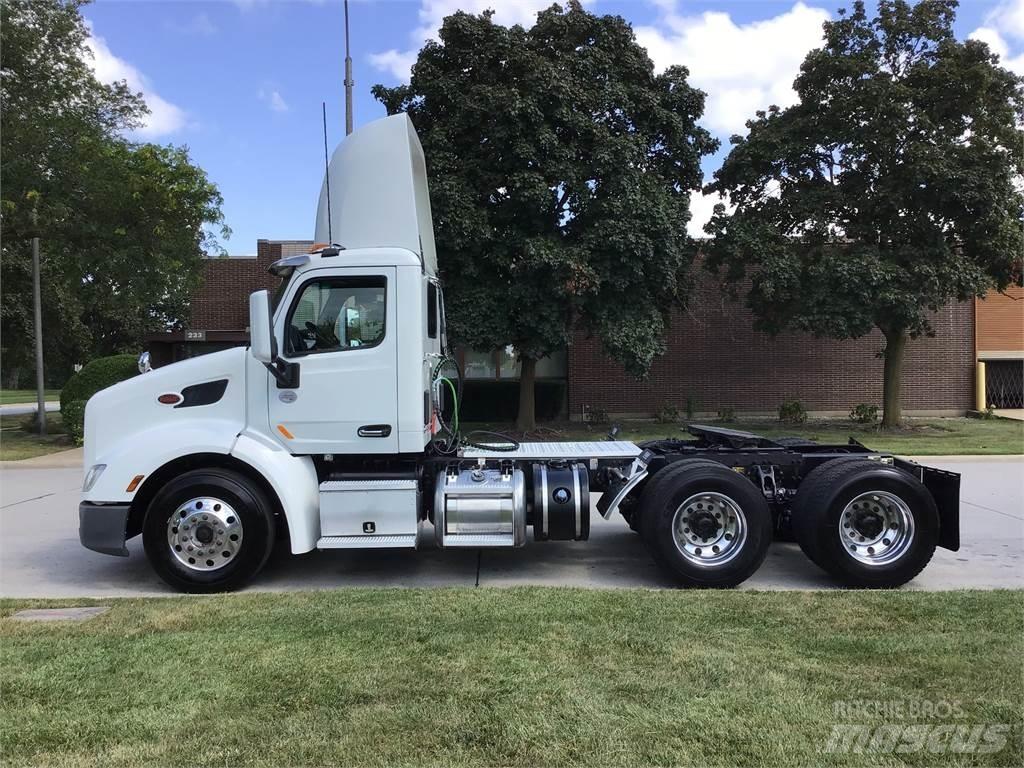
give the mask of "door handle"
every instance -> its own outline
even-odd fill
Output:
[[[383,424],[376,424],[372,425],[365,425],[358,428],[357,433],[359,437],[376,438],[387,438],[391,433],[391,425]]]

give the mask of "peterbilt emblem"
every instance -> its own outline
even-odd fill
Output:
[[[279,393],[279,400],[284,403],[291,403],[296,401],[297,397],[297,393],[293,391],[289,390],[284,390]]]

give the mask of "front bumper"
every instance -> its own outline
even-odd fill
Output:
[[[87,548],[105,554],[127,557],[129,553],[125,543],[130,504],[124,503],[101,504],[90,502],[81,502],[79,508],[79,534],[82,545]]]

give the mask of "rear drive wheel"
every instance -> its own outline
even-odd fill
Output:
[[[143,540],[147,557],[158,575],[173,588],[189,592],[215,592],[236,589],[251,579],[264,565],[271,552],[275,538],[275,523],[272,507],[262,490],[238,472],[218,468],[189,471],[170,481],[154,497],[148,509],[143,528]]]
[[[917,478],[895,467],[869,460],[840,458],[825,463],[810,472],[799,488],[792,510],[792,525],[796,539],[809,558],[846,586],[880,588],[898,587],[914,578],[929,562],[937,545],[939,534],[938,512],[930,493]]]
[[[703,587],[734,587],[749,578],[763,562],[772,536],[771,514],[763,494],[745,477],[712,460],[697,459],[680,461],[661,470],[648,484],[641,497],[641,534],[655,561],[684,586]]]

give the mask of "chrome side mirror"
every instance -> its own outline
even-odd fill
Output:
[[[149,351],[143,351],[140,355],[137,362],[139,373],[143,374],[152,371],[151,358]]]

